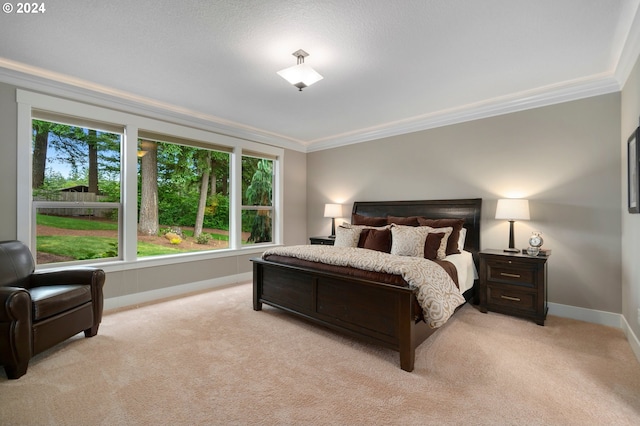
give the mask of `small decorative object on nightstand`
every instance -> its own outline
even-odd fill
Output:
[[[537,256],[540,252],[540,248],[543,244],[543,240],[540,232],[533,232],[529,239],[529,246],[527,249],[527,253],[531,256]]]
[[[480,254],[480,310],[485,313],[491,311],[516,316],[533,320],[539,325],[544,325],[548,309],[547,302],[547,264],[548,256],[534,256],[518,253],[507,253],[501,250],[482,250]]]
[[[334,245],[335,241],[335,238],[320,236],[316,236],[318,237],[310,237],[310,244],[325,245]]]

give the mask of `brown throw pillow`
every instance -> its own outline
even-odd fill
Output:
[[[377,226],[384,226],[388,223],[385,217],[370,217],[357,214],[354,213],[352,216],[352,223],[355,225]]]
[[[404,217],[391,216],[387,216],[387,224],[392,224],[410,226],[417,226],[419,225],[418,220],[418,216]]]
[[[464,224],[464,219],[428,219],[420,217],[417,220],[421,226],[428,226],[435,228],[452,227],[453,229],[452,233],[449,237],[447,242],[446,253],[447,255],[460,253],[458,246],[458,242],[461,230]]]
[[[445,236],[445,233],[429,233],[425,242],[424,252],[424,256],[426,259],[433,260],[437,259],[437,253],[441,243],[442,238]]]
[[[357,247],[389,253],[391,249],[391,233],[390,229],[376,230],[378,229],[363,229],[360,236],[360,240]]]

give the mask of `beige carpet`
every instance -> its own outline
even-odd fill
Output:
[[[546,326],[493,313],[481,314],[472,306],[464,306],[447,324],[417,349],[415,371],[410,374],[399,369],[398,353],[347,338],[265,306],[263,312],[252,311],[251,286],[246,284],[132,309],[106,314],[97,337],[85,339],[80,335],[33,359],[25,376],[11,382],[0,372],[0,425],[156,425],[233,424],[332,425],[383,424],[416,425],[443,424],[480,425],[640,425],[640,368],[621,330],[550,316]]]

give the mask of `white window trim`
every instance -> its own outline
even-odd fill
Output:
[[[170,263],[177,263],[262,252],[267,246],[283,244],[282,202],[284,149],[217,133],[210,130],[200,129],[143,116],[43,94],[17,89],[16,98],[18,106],[17,147],[17,181],[21,187],[17,192],[17,239],[27,243],[34,252],[35,231],[32,227],[34,216],[31,191],[32,167],[31,155],[32,135],[32,108],[124,126],[122,169],[123,176],[122,197],[122,243],[121,252],[122,260],[99,263],[106,270],[124,270]],[[219,146],[227,146],[231,149],[230,192],[230,227],[232,231],[228,249],[137,259],[137,180],[127,176],[137,176],[137,150],[138,128]],[[241,242],[242,160],[243,152],[262,154],[277,159],[274,163],[274,226],[273,243],[243,246]],[[60,267],[64,265],[53,264],[41,266]]]

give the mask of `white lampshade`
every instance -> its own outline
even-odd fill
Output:
[[[324,78],[310,66],[304,63],[303,63],[278,71],[277,73],[291,84],[300,89],[307,87]]]
[[[342,216],[342,205],[340,204],[325,204],[324,215],[324,217],[335,218],[343,217]]]
[[[495,219],[518,220],[530,220],[529,205],[528,200],[522,199],[498,199],[497,205]]]

